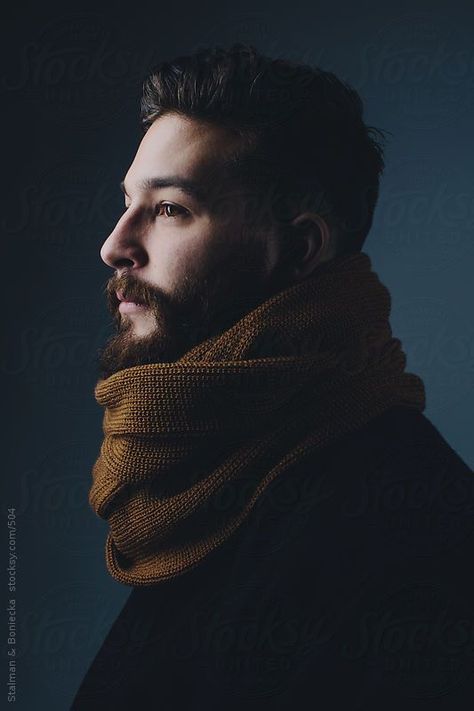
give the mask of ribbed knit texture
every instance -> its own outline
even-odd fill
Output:
[[[311,277],[267,299],[224,332],[197,345],[174,363],[155,363],[130,367],[96,383],[95,398],[105,409],[103,422],[104,440],[93,470],[89,502],[97,515],[107,520],[110,527],[106,542],[106,565],[113,578],[127,585],[151,585],[177,576],[199,564],[211,551],[228,539],[250,514],[255,503],[275,476],[291,475],[291,467],[313,451],[360,427],[395,404],[425,409],[425,389],[420,377],[405,372],[406,359],[399,339],[393,338],[389,322],[390,294],[372,269],[370,258],[364,253],[340,256],[319,266]]]

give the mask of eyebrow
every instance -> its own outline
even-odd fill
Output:
[[[137,188],[144,191],[170,187],[176,188],[186,193],[199,202],[205,204],[206,193],[202,185],[192,180],[176,176],[165,176],[163,177],[154,177],[143,179],[137,183]],[[125,182],[123,179],[119,184],[121,190],[125,195],[129,196],[125,187]]]

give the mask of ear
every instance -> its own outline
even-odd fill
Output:
[[[318,213],[306,212],[298,215],[290,224],[288,238],[289,252],[288,257],[288,272],[293,281],[299,281],[310,275],[316,266],[331,258],[331,233],[328,224]]]

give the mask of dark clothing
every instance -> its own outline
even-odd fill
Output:
[[[129,709],[213,711],[305,709],[379,711],[441,709],[460,711],[474,708],[474,574],[473,570],[474,482],[471,471],[424,415],[409,407],[394,407],[361,429],[316,453],[271,483],[247,519],[225,544],[193,569],[171,581],[154,586],[134,588],[78,690],[71,709]]]

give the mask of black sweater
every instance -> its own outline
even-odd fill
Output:
[[[138,709],[162,711],[304,710],[385,711],[440,709],[462,711],[474,708],[474,574],[473,570],[474,480],[470,470],[425,416],[409,407],[394,407],[356,432],[315,453],[269,486],[248,518],[226,543],[193,569],[175,579],[153,586],[134,588],[81,683],[70,709]]]

